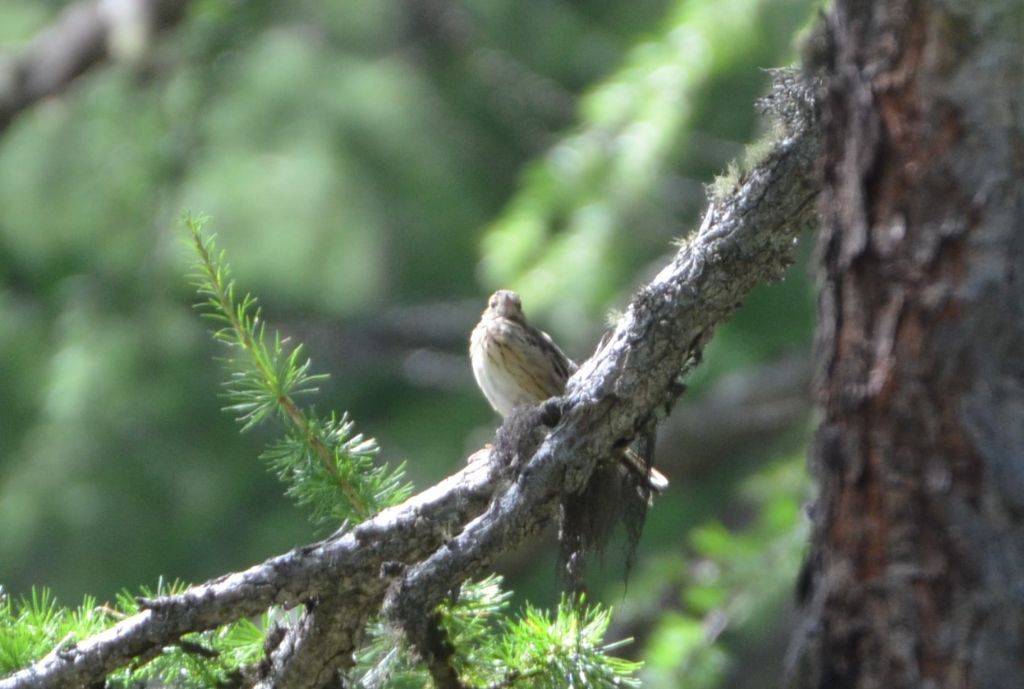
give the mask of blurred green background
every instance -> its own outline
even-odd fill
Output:
[[[259,295],[271,325],[306,345],[316,370],[333,374],[315,402],[319,410],[347,410],[393,462],[408,460],[410,476],[421,489],[449,473],[490,437],[499,422],[475,388],[466,357],[467,336],[493,288],[519,289],[528,314],[578,359],[592,351],[611,313],[659,269],[700,216],[706,186],[762,130],[754,105],[773,68],[795,61],[797,35],[815,12],[811,0],[364,0],[278,3],[193,1],[182,24],[146,41],[142,49],[79,78],[67,92],[24,111],[0,137],[0,586],[16,595],[45,584],[66,604],[171,577],[196,582],[258,561],[319,536],[256,459],[274,429],[242,434],[221,410],[219,352],[192,306],[181,212],[207,213],[242,289]],[[689,391],[660,433],[658,461],[674,484],[650,513],[637,567],[625,588],[616,550],[591,575],[592,594],[618,607],[615,634],[638,639],[625,653],[647,659],[646,686],[767,686],[751,668],[781,663],[791,583],[802,551],[811,313],[805,242],[786,281],[759,289],[714,339]],[[500,563],[517,595],[547,605],[558,597],[554,547],[547,542]],[[17,55],[66,3],[6,0],[0,6],[0,51]]]

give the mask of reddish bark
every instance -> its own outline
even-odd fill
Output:
[[[817,253],[820,285],[817,393],[823,417],[812,453],[821,486],[812,546],[801,590],[806,620],[793,645],[794,686],[838,689],[845,687],[1018,687],[1024,674],[1024,297],[1019,279],[1024,259],[1018,226],[1024,219],[1024,121],[1024,61],[1020,53],[1021,9],[1012,2],[971,3],[970,10],[939,2],[838,0],[829,20],[823,207],[824,225]]]

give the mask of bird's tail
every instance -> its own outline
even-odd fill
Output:
[[[642,457],[632,449],[627,447],[620,452],[621,463],[626,469],[645,482],[647,486],[653,494],[660,494],[668,488],[670,482],[663,474],[653,467],[649,467]]]

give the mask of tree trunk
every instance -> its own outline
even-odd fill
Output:
[[[803,688],[1024,687],[1024,4],[1019,0],[979,0],[975,2],[837,0],[827,24],[823,228],[818,249],[819,293],[816,386],[822,417],[812,453],[821,493],[814,511],[813,541],[799,588],[804,620],[791,648],[790,685]]]

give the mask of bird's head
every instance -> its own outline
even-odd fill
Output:
[[[514,320],[520,320],[524,318],[520,296],[516,292],[509,290],[497,290],[490,298],[488,302],[488,308],[494,317],[508,318]]]

